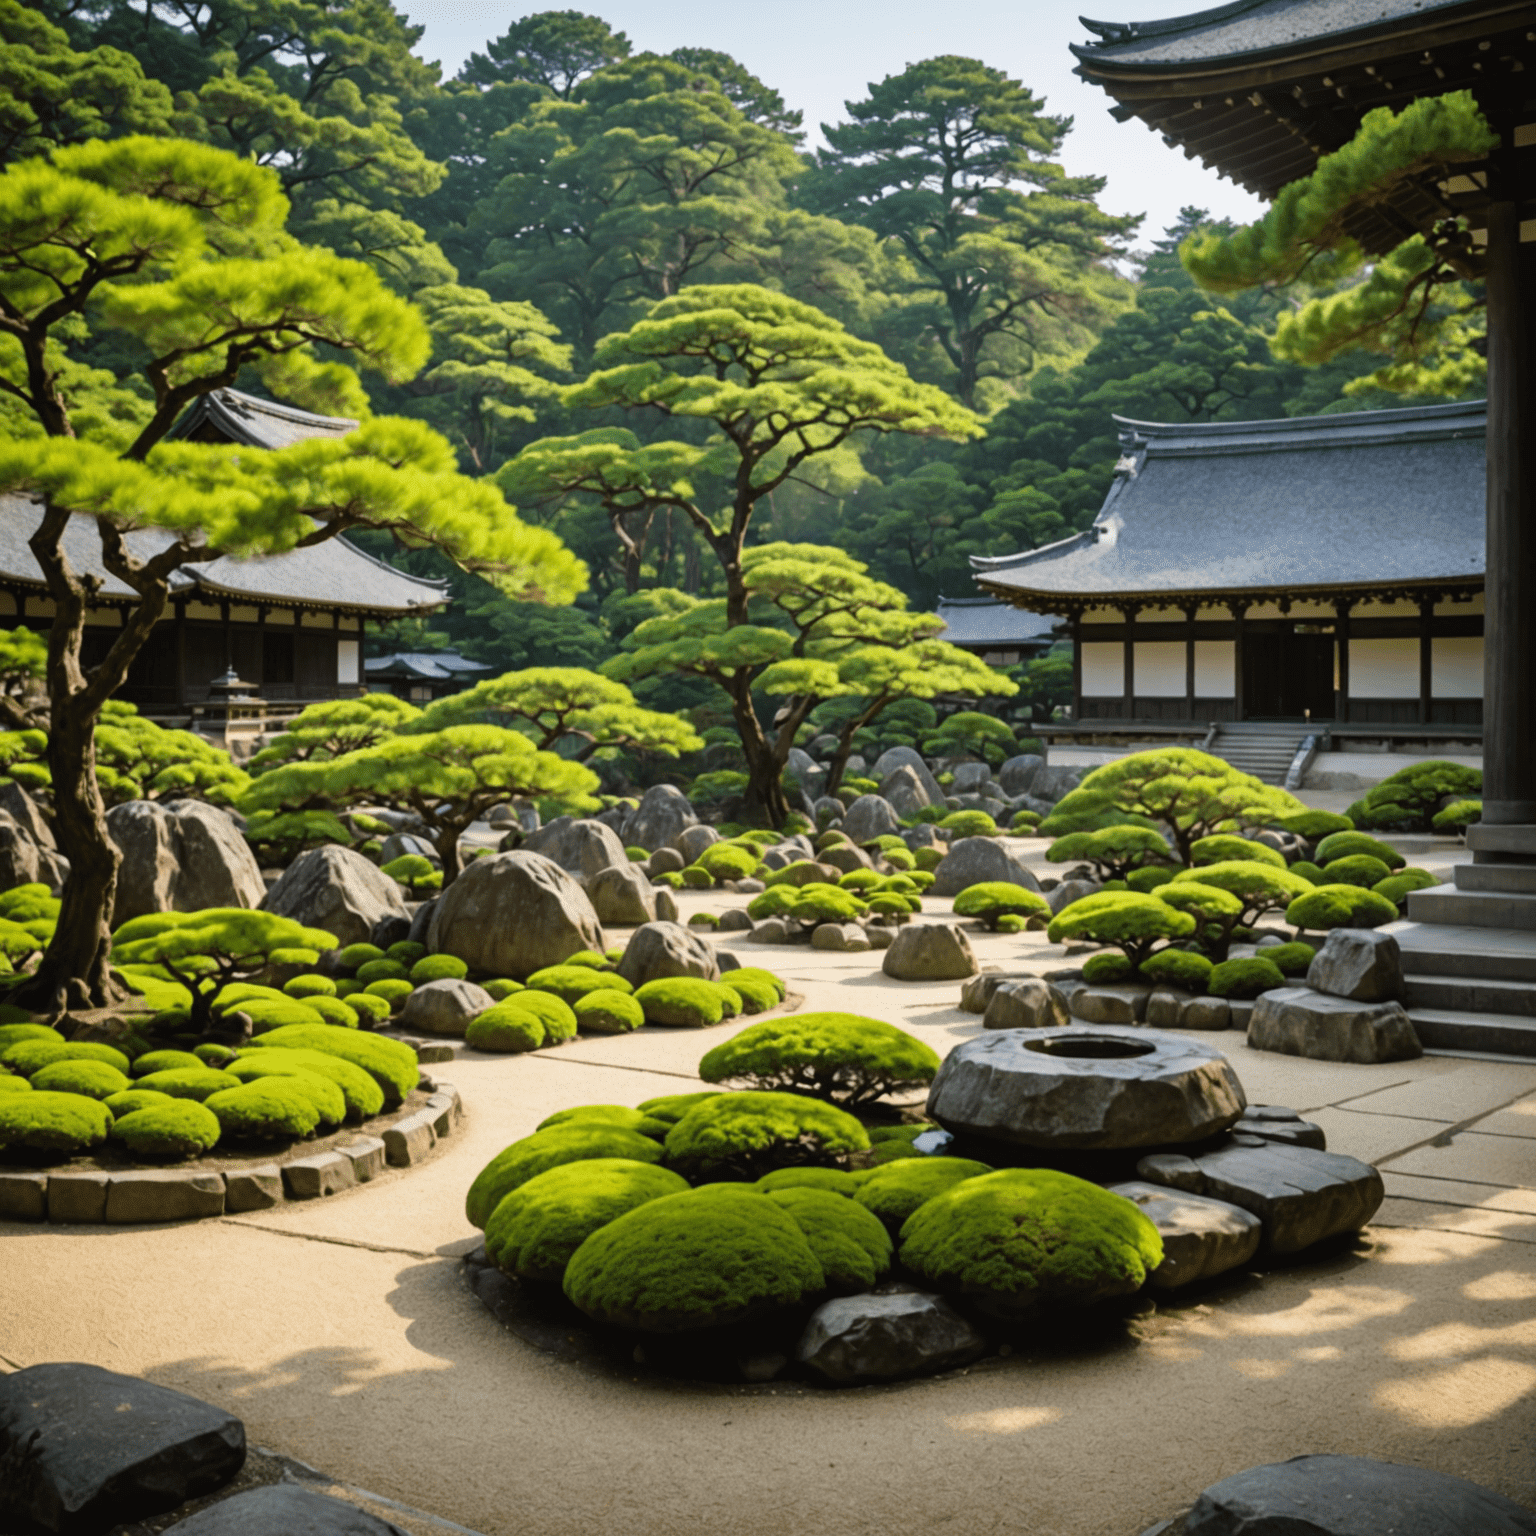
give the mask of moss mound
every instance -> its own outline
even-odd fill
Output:
[[[19,1148],[34,1153],[68,1155],[84,1151],[105,1141],[113,1122],[112,1114],[101,1101],[74,1093],[36,1091],[0,1095],[0,1148]]]
[[[1291,902],[1286,909],[1286,920],[1299,930],[1326,930],[1338,927],[1376,927],[1395,920],[1398,916],[1396,904],[1373,891],[1350,885],[1323,884]]]
[[[315,1050],[351,1063],[371,1076],[383,1092],[385,1107],[393,1107],[403,1101],[416,1086],[420,1075],[415,1051],[404,1043],[353,1030],[316,1024],[288,1026],[263,1035],[252,1044],[262,1049],[281,1048]]]
[[[40,1069],[32,1075],[31,1085],[34,1090],[42,1092],[75,1093],[96,1100],[104,1100],[131,1087],[127,1075],[104,1062],[77,1059],[57,1062]]]
[[[1316,861],[1325,867],[1331,863],[1348,857],[1361,856],[1373,857],[1386,864],[1389,870],[1401,868],[1406,864],[1406,858],[1390,845],[1363,832],[1353,831],[1342,831],[1330,834],[1317,843],[1315,853]]]
[[[468,965],[456,956],[445,954],[425,955],[411,965],[408,978],[414,987],[441,979],[464,979],[468,973]]]
[[[660,1096],[642,1102],[637,1108],[651,1119],[674,1125],[701,1102],[719,1096],[718,1090],[707,1090],[686,1094]]]
[[[797,1303],[824,1288],[824,1273],[798,1223],[770,1197],[756,1192],[731,1188],[687,1191],[648,1201],[592,1233],[574,1254],[565,1273],[564,1290],[574,1304],[599,1321],[648,1332],[673,1333],[738,1323]]]
[[[0,1024],[0,1056],[13,1046],[28,1041],[46,1041],[58,1044],[65,1043],[64,1038],[58,1031],[49,1026],[33,1023],[14,1022]]]
[[[573,1038],[577,1031],[577,1017],[570,1005],[556,995],[533,988],[529,988],[512,1000],[518,1009],[539,1019],[545,1027],[545,1044],[557,1044]]]
[[[634,990],[628,982],[614,973],[599,971],[589,966],[563,964],[545,968],[530,975],[527,982],[528,988],[549,993],[572,1005],[581,998],[595,991],[606,990],[628,993]]]
[[[1110,985],[1132,980],[1135,969],[1126,955],[1116,952],[1095,954],[1085,960],[1082,968],[1083,980],[1090,985]]]
[[[163,1093],[174,1098],[204,1102],[213,1094],[238,1086],[239,1079],[222,1070],[210,1068],[200,1064],[196,1067],[152,1073],[135,1081],[133,1087]]]
[[[601,987],[579,998],[573,1005],[579,1031],[588,1034],[613,1035],[631,1032],[645,1024],[645,1013],[639,1002],[629,993]]]
[[[1011,882],[983,882],[969,887],[954,898],[953,911],[957,916],[979,920],[990,930],[997,931],[999,920],[1006,915],[1027,918],[1050,915],[1049,905],[1043,896]]]
[[[29,1079],[0,1070],[0,1093],[14,1093],[32,1091],[32,1085]]]
[[[385,958],[385,951],[370,943],[361,942],[341,948],[338,958],[341,967],[350,972],[355,972],[360,966],[374,960]]]
[[[661,1161],[661,1148],[654,1140],[634,1132],[599,1124],[576,1124],[545,1129],[511,1144],[489,1162],[473,1182],[466,1196],[466,1216],[473,1226],[483,1228],[493,1211],[508,1194],[533,1178],[557,1166],[597,1158],[615,1158],[649,1164]]]
[[[1190,845],[1192,863],[1196,866],[1235,861],[1254,862],[1281,868],[1285,867],[1286,861],[1282,854],[1267,845],[1236,836],[1217,834],[1198,839]]]
[[[547,1117],[535,1128],[537,1133],[558,1125],[575,1124],[599,1124],[646,1134],[640,1127],[656,1123],[639,1110],[620,1105],[594,1104],[562,1109]]]
[[[719,1177],[753,1180],[779,1167],[799,1165],[836,1166],[853,1153],[869,1150],[868,1133],[850,1114],[815,1100],[778,1092],[742,1092],[717,1095],[694,1106],[673,1127],[665,1139],[666,1161],[690,1178]]]
[[[1344,884],[1370,888],[1387,879],[1392,873],[1386,862],[1370,854],[1354,854],[1332,860],[1323,867],[1323,878],[1326,884]]]
[[[357,969],[356,979],[367,985],[386,980],[407,980],[409,976],[409,968],[402,962],[385,958],[367,961]]]
[[[1197,993],[1206,992],[1213,967],[1212,963],[1206,956],[1187,951],[1169,948],[1158,952],[1140,965],[1139,970],[1144,979],[1160,985],[1166,985]]]
[[[484,990],[497,1002],[501,1001],[514,994],[525,990],[523,983],[507,978],[495,978],[481,983]]]
[[[261,1077],[306,1074],[319,1077],[334,1085],[344,1098],[346,1120],[359,1121],[377,1114],[384,1108],[384,1092],[372,1076],[360,1067],[339,1057],[317,1050],[269,1047],[246,1049],[227,1070],[244,1083]]]
[[[1259,952],[1261,956],[1279,969],[1286,978],[1305,976],[1316,953],[1312,946],[1300,941],[1266,947]]]
[[[392,1013],[388,1001],[364,991],[351,994],[342,1000],[345,1006],[351,1010],[357,1019],[357,1028],[373,1028],[387,1021]]]
[[[734,970],[728,973],[728,984],[741,1000],[743,1013],[753,1015],[770,1010],[782,1002],[782,994],[771,978],[743,974],[743,970]]]
[[[504,1003],[494,1006],[469,1022],[465,1032],[465,1042],[470,1048],[487,1052],[509,1054],[536,1050],[546,1042],[545,1024],[532,1013]]]
[[[1087,1303],[1136,1291],[1163,1258],[1162,1242],[1155,1227],[1134,1203],[1070,1175],[1041,1169],[1009,1169],[966,1180],[920,1206],[901,1228],[901,1261],[928,1283],[946,1292],[966,1296],[994,1315],[1014,1317],[1043,1302]]]
[[[216,1116],[224,1134],[233,1139],[263,1141],[300,1138],[311,1135],[320,1123],[321,1116],[312,1096],[291,1076],[263,1078],[215,1093],[203,1105]]]
[[[893,1253],[892,1239],[881,1221],[856,1201],[830,1191],[791,1186],[768,1191],[766,1196],[791,1216],[802,1231],[822,1269],[826,1288],[834,1294],[847,1295],[869,1290],[889,1269]]]
[[[505,1272],[521,1279],[559,1284],[572,1257],[591,1234],[649,1201],[688,1190],[681,1176],[653,1164],[618,1158],[596,1158],[557,1166],[523,1183],[500,1201],[485,1224],[485,1246],[489,1259]]]
[[[647,982],[636,991],[635,999],[641,1007],[647,1024],[670,1027],[701,1028],[718,1024],[725,1015],[726,1002],[714,983],[691,977],[667,977]]]
[[[1286,979],[1279,967],[1268,957],[1256,956],[1227,959],[1214,967],[1208,981],[1208,991],[1214,996],[1240,1000],[1248,1000],[1258,997],[1263,992],[1283,986]]]
[[[987,1164],[960,1158],[916,1156],[900,1158],[877,1167],[860,1180],[854,1198],[895,1232],[920,1206],[964,1181],[993,1172]]]
[[[1428,888],[1439,883],[1436,877],[1421,869],[1410,868],[1381,880],[1372,887],[1373,892],[1392,902],[1401,910],[1406,908],[1408,896],[1414,891]]]
[[[202,1059],[190,1051],[164,1049],[148,1051],[134,1058],[131,1067],[132,1076],[139,1078],[158,1072],[184,1069],[199,1070],[206,1065]]]
[[[130,1069],[129,1059],[125,1053],[107,1045],[89,1042],[36,1039],[21,1040],[0,1054],[0,1064],[23,1076],[29,1077],[42,1068],[58,1062],[73,1060],[96,1061],[109,1065],[126,1075]]]
[[[757,1180],[753,1187],[764,1192],[800,1188],[818,1190],[851,1199],[859,1185],[859,1180],[855,1175],[840,1169],[812,1167],[791,1167],[776,1170]]]
[[[292,978],[285,982],[281,989],[286,995],[299,1000],[308,1000],[315,997],[330,997],[335,996],[337,989],[335,981],[328,977],[316,974],[304,974]]]
[[[398,1012],[406,999],[414,989],[409,981],[403,978],[391,978],[368,983],[364,989],[364,994],[379,997],[388,1004],[392,1012]]]
[[[188,1101],[171,1101],[137,1110],[116,1120],[111,1129],[111,1138],[122,1143],[128,1152],[137,1157],[164,1159],[182,1159],[199,1155],[215,1146],[223,1132],[219,1120],[204,1104]]]
[[[116,1119],[155,1106],[189,1101],[178,1101],[169,1095],[152,1090],[135,1087],[113,1095],[102,1101]]]

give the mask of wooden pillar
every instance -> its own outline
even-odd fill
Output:
[[[1245,616],[1248,602],[1236,602],[1228,604],[1234,618],[1235,628],[1233,651],[1234,679],[1233,712],[1235,721],[1241,721],[1245,718],[1246,708],[1244,681],[1245,645]]]
[[[1512,167],[1493,181],[1497,192],[1512,200],[1495,202],[1488,208],[1486,277],[1488,353],[1487,492],[1487,553],[1483,753],[1483,822],[1504,824],[1536,822],[1536,570],[1536,445],[1531,424],[1536,418],[1536,245],[1520,244],[1521,205]]]
[[[1185,717],[1193,722],[1195,716],[1196,680],[1195,621],[1199,609],[1193,605],[1183,609],[1186,618],[1185,657]]]
[[[1432,633],[1435,602],[1432,597],[1419,602],[1419,723],[1428,724],[1432,717],[1433,674],[1432,669]]]
[[[1070,616],[1069,631],[1072,642],[1072,715],[1074,722],[1080,722],[1082,718],[1082,696],[1081,613]]]
[[[1133,632],[1135,618],[1140,608],[1127,607],[1121,610],[1125,626],[1123,661],[1123,716],[1127,721],[1135,717],[1134,645]]]
[[[1349,653],[1350,631],[1350,613],[1352,605],[1348,600],[1336,604],[1337,682],[1335,716],[1340,723],[1346,723],[1350,718],[1350,657]]]

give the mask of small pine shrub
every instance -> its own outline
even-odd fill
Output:
[[[14,1149],[60,1157],[83,1152],[105,1141],[114,1120],[103,1102],[76,1093],[31,1091],[0,1094],[0,1149]]]
[[[1285,976],[1277,964],[1265,956],[1257,955],[1250,957],[1228,959],[1215,966],[1210,975],[1207,988],[1211,995],[1231,999],[1246,1000],[1255,998],[1262,993],[1285,985]]]
[[[1167,985],[1195,993],[1206,992],[1213,967],[1212,962],[1206,956],[1174,948],[1167,948],[1156,953],[1140,965],[1139,970],[1143,978],[1159,985]]]
[[[1335,860],[1360,855],[1373,857],[1386,864],[1389,871],[1402,868],[1406,863],[1405,857],[1389,845],[1362,832],[1337,832],[1329,835],[1316,844],[1315,856],[1324,869]]]
[[[1127,956],[1117,952],[1104,952],[1087,957],[1083,966],[1083,980],[1090,985],[1111,985],[1133,980],[1135,969]]]
[[[412,963],[408,978],[414,988],[433,981],[444,979],[464,979],[468,973],[468,965],[456,956],[446,954],[430,954]]]
[[[1391,870],[1385,861],[1368,854],[1354,854],[1332,860],[1323,866],[1323,879],[1325,883],[1335,885],[1345,884],[1371,888],[1389,877]]]
[[[635,992],[635,1000],[641,1006],[647,1023],[667,1027],[702,1028],[718,1024],[724,1016],[725,1002],[715,985],[699,978],[683,977],[667,977],[645,983]]]
[[[1049,903],[1038,893],[1013,883],[997,881],[980,883],[969,887],[954,898],[953,911],[957,916],[979,920],[988,930],[997,931],[1000,919],[1006,916],[1016,916],[1023,919],[1050,914]]]

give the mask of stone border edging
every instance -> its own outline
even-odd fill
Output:
[[[425,1078],[421,1084],[431,1092],[426,1105],[402,1116],[379,1131],[332,1151],[228,1171],[166,1168],[62,1171],[0,1170],[0,1220],[112,1225],[191,1220],[269,1209],[287,1200],[302,1201],[327,1196],[372,1180],[390,1167],[409,1167],[421,1162],[463,1119],[463,1103],[455,1086]]]

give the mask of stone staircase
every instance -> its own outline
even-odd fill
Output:
[[[1281,723],[1244,722],[1221,724],[1204,749],[1239,771],[1249,774],[1268,784],[1282,785],[1300,747],[1304,732],[1299,726]]]

